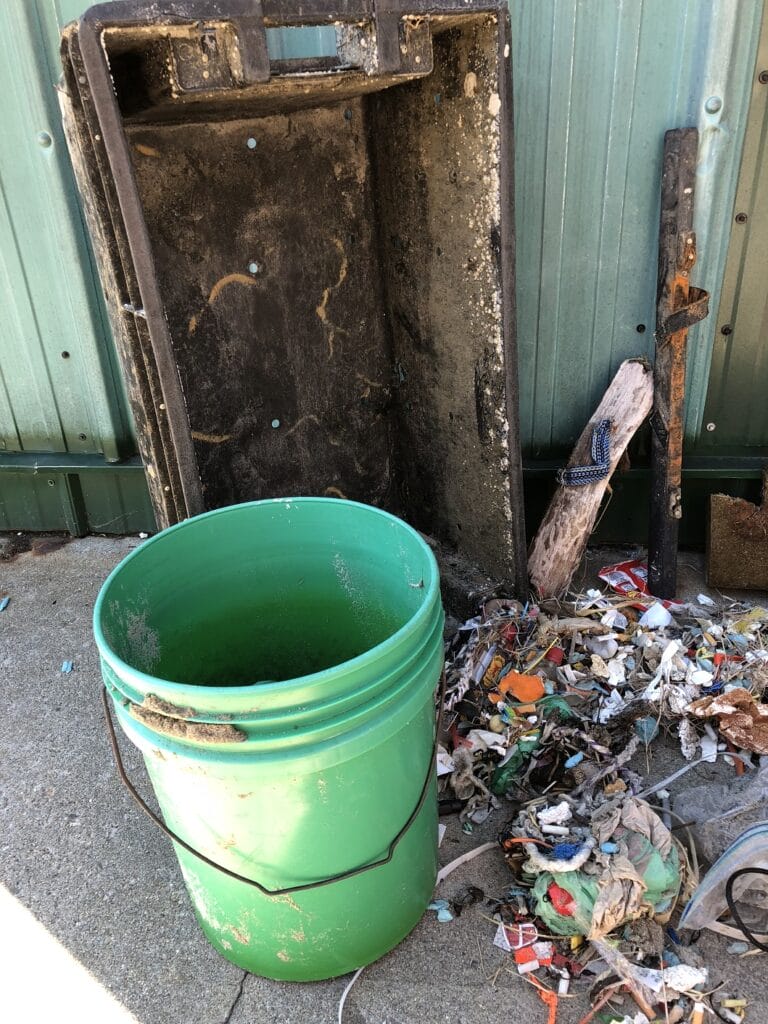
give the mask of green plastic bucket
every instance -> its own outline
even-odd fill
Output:
[[[217,951],[246,970],[279,980],[318,980],[342,974],[375,960],[401,941],[419,920],[432,894],[437,871],[437,808],[434,763],[434,692],[443,667],[442,618],[437,565],[429,548],[415,530],[383,511],[343,500],[302,498],[249,503],[210,512],[163,531],[128,555],[105,581],[94,610],[94,630],[106,689],[122,730],[142,752],[166,826],[209,864],[175,841],[178,860],[201,927]]]

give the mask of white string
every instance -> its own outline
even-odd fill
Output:
[[[465,863],[473,859],[480,854],[489,850],[498,848],[498,843],[494,842],[489,842],[479,846],[460,856],[453,861],[441,868],[437,875],[436,886],[438,885],[449,875],[456,869]]]
[[[353,986],[365,968],[365,964],[364,966],[356,970],[351,979],[346,986],[341,996],[338,1008],[337,1024],[343,1024],[343,1012],[345,1003],[348,995]]]

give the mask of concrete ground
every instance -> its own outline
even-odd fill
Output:
[[[12,600],[0,617],[0,927],[0,1017],[9,1021],[140,1022],[144,1024],[333,1024],[346,978],[306,985],[276,983],[246,974],[220,957],[204,940],[192,913],[170,844],[134,806],[116,776],[102,718],[98,661],[91,637],[91,612],[98,589],[111,568],[140,541],[135,538],[108,539],[92,537],[71,542],[46,554],[22,553],[0,562],[0,599],[6,592]],[[344,1014],[345,1024],[490,1024],[497,1021],[544,1024],[548,1013],[531,987],[515,974],[510,958],[491,945],[495,927],[480,903],[449,924],[439,924],[430,912],[398,948],[365,971],[350,994]],[[749,1021],[767,1020],[763,956],[741,960],[727,955],[722,940],[706,934],[696,946],[712,969],[711,980],[749,998]],[[510,880],[500,853],[494,849],[456,872],[443,885],[440,894],[449,897],[472,883],[491,896],[502,893]],[[455,818],[450,819],[440,858],[445,862],[494,835],[505,819],[503,809],[471,837],[463,835]],[[660,743],[652,746],[647,771],[650,778],[664,777],[676,755]],[[576,1024],[589,1008],[585,995],[562,1001],[557,1024]],[[126,743],[125,758],[133,777],[144,779],[140,760]],[[703,766],[688,775],[695,784],[723,772],[721,767]],[[694,556],[686,557],[693,574],[684,585],[695,594],[702,588]],[[615,552],[597,552],[594,563],[618,560]],[[64,660],[75,663],[70,675],[60,672]]]

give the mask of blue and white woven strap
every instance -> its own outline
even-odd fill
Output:
[[[592,465],[565,468],[558,473],[559,482],[567,486],[581,486],[599,481],[608,475],[610,462],[610,438],[611,420],[605,419],[597,422],[593,429],[591,444]]]

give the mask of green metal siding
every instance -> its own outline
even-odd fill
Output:
[[[53,3],[10,0],[3,9],[4,30],[0,42],[0,88],[2,96],[0,163],[0,357],[3,381],[0,409],[0,443],[6,450],[100,452],[113,460],[132,447],[129,420],[114,365],[111,341],[94,276],[60,123],[55,86],[59,74],[54,46],[61,13]]]
[[[522,434],[527,456],[540,463],[570,447],[622,358],[638,354],[652,355],[660,157],[666,128],[697,123],[701,133],[696,215],[700,257],[693,281],[712,292],[712,310],[718,310],[750,96],[761,128],[745,151],[738,203],[748,203],[749,224],[733,236],[720,313],[690,333],[687,438],[699,451],[768,443],[768,415],[755,372],[766,325],[765,287],[761,277],[768,217],[762,168],[767,87],[752,87],[763,0],[511,0],[515,102],[517,267]],[[87,0],[5,0],[0,75],[4,98],[0,114],[0,469],[4,451],[53,452],[76,459],[85,452],[114,461],[134,454],[132,431],[60,126],[54,84],[59,77],[58,30],[88,7]],[[41,473],[0,473],[0,528],[65,528],[73,517],[61,484],[70,476],[63,465]],[[142,473],[117,469],[78,475],[89,528],[118,531],[152,528]],[[269,32],[270,52],[275,60],[334,52],[333,28]],[[736,322],[729,341],[718,332],[725,318]],[[705,103],[719,96],[722,108],[708,113]],[[715,432],[701,430],[711,420],[718,424]]]
[[[653,340],[660,167],[664,130],[696,123],[701,132],[701,156],[697,176],[696,226],[700,257],[692,281],[712,292],[712,309],[717,308],[762,11],[762,0],[549,0],[522,0],[512,3],[516,157],[518,331],[522,435],[527,455],[536,458],[572,445],[616,369],[626,356],[653,354]],[[687,437],[695,440],[700,430],[715,326],[713,317],[690,334]],[[708,97],[719,96],[723,107],[713,115],[704,108]]]
[[[702,451],[732,449],[768,448],[768,401],[765,396],[768,383],[768,82],[760,82],[760,71],[768,72],[768,22],[764,22],[753,83],[752,97],[734,210],[735,214],[747,214],[746,222],[734,221],[719,310],[715,322],[715,343],[700,447]]]
[[[61,127],[55,86],[60,74],[58,51],[60,27],[87,7],[83,0],[7,0],[3,5],[3,31],[0,47],[0,257],[0,529],[17,529],[128,532],[153,528],[154,521],[141,469],[126,473],[104,467],[136,452],[132,427]],[[23,473],[14,469],[15,453],[29,453]],[[85,472],[67,472],[68,468],[82,466],[84,457],[95,464]],[[59,461],[44,458],[44,453],[58,453]]]

